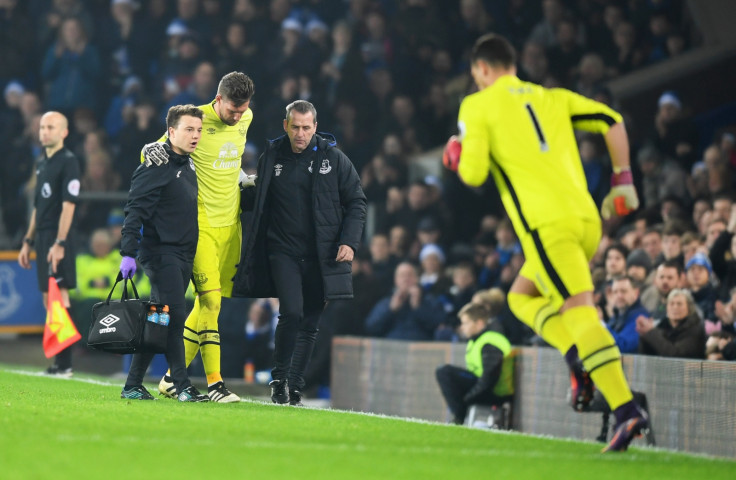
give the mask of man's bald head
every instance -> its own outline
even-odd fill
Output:
[[[64,115],[58,112],[52,111],[46,113],[41,117],[39,137],[40,143],[46,150],[47,155],[51,155],[63,147],[63,142],[68,134],[68,120]]]
[[[42,123],[44,118],[45,118],[54,123],[59,122],[59,126],[63,129],[68,129],[68,121],[65,115],[59,112],[55,111],[50,111],[43,114],[42,119]]]

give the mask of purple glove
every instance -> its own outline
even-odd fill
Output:
[[[120,266],[120,271],[124,279],[125,278],[131,278],[135,275],[136,271],[136,262],[134,258],[125,255],[122,259]]]

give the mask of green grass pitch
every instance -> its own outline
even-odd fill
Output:
[[[278,406],[250,400],[236,404],[183,404],[167,399],[146,402],[120,399],[121,381],[80,374],[69,380],[38,376],[21,367],[0,365],[0,479],[164,479],[181,478],[234,479],[436,479],[578,479],[582,480],[731,479],[736,469],[735,461],[650,449],[631,448],[627,453],[599,454],[600,444],[537,437],[339,411]]]

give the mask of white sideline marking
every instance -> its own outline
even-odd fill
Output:
[[[56,380],[73,381],[104,386],[120,386],[120,383],[113,383],[92,379],[91,378],[77,377],[66,378],[52,375],[48,375],[44,372],[23,370],[5,369],[1,371],[22,375],[29,376],[42,377]]]

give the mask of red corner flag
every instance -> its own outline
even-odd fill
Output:
[[[45,355],[48,359],[57,354],[80,339],[81,337],[64,306],[59,288],[54,277],[49,277],[48,297],[47,314],[43,340],[43,346]]]

